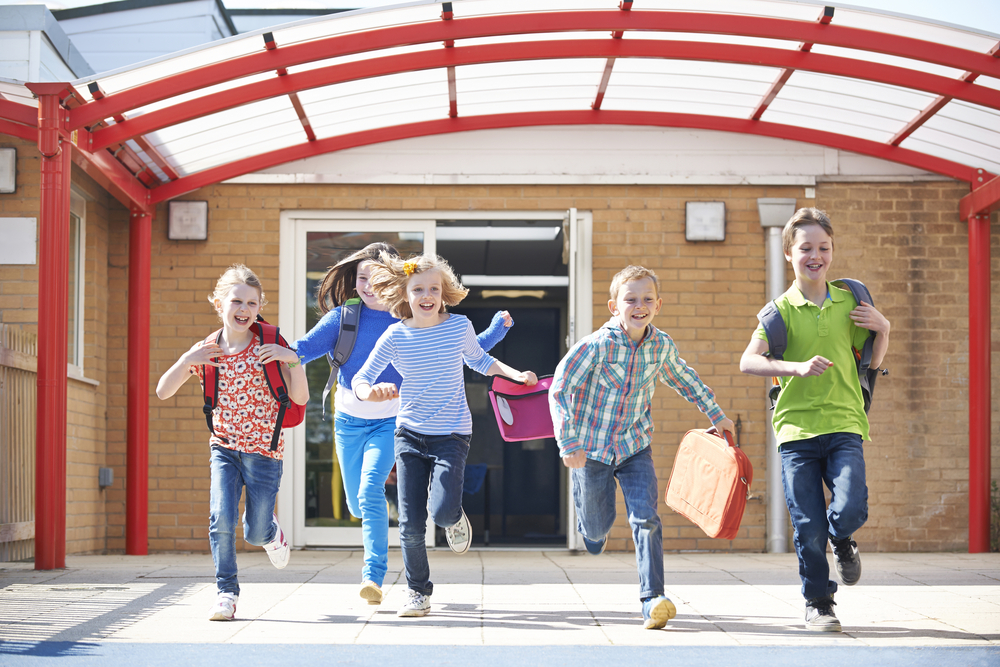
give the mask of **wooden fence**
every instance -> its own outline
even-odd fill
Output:
[[[0,323],[0,563],[34,558],[34,513],[36,414],[37,336]]]

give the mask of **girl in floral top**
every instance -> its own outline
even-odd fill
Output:
[[[289,548],[274,513],[275,501],[282,473],[283,437],[274,451],[270,449],[279,407],[267,387],[263,365],[273,361],[279,362],[290,400],[300,405],[308,403],[309,394],[306,376],[295,352],[278,344],[260,344],[252,328],[259,312],[266,302],[259,278],[247,267],[235,264],[222,275],[209,299],[224,323],[219,343],[201,340],[184,353],[160,379],[156,391],[159,398],[166,399],[174,395],[188,378],[196,374],[203,383],[205,365],[216,366],[218,379],[218,404],[213,413],[213,432],[210,442],[211,489],[210,494],[210,545],[215,565],[218,590],[217,600],[210,612],[210,620],[233,620],[240,590],[237,575],[235,535],[241,491],[246,486],[246,505],[243,520],[245,542],[263,547],[275,568],[284,568],[289,558]]]

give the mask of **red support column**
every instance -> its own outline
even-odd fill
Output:
[[[991,454],[990,450],[991,416],[991,372],[990,251],[991,233],[990,216],[988,212],[976,212],[968,218],[969,268],[969,507],[969,553],[984,553],[990,551],[990,502]]]
[[[39,242],[37,407],[36,434],[35,570],[49,570],[65,567],[67,388],[67,360],[68,262],[69,237],[68,210],[70,171],[67,159],[71,152],[68,144],[63,144],[60,134],[62,110],[59,95],[66,84],[34,84],[32,88],[39,98],[38,146],[42,155]]]
[[[146,555],[148,551],[148,441],[150,312],[151,218],[149,214],[133,207],[130,224],[129,250],[127,417],[126,541],[126,553],[130,555]]]

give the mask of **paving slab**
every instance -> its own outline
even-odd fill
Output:
[[[435,665],[468,664],[585,665],[635,660],[706,661],[779,667],[831,655],[858,665],[1000,665],[1000,554],[863,554],[864,572],[860,585],[841,588],[836,597],[843,633],[810,633],[801,626],[804,610],[794,554],[665,554],[666,594],[677,604],[678,614],[663,631],[643,630],[634,555],[610,552],[598,557],[566,551],[473,550],[461,556],[439,549],[428,554],[435,588],[430,615],[422,618],[397,618],[407,588],[398,551],[391,552],[383,605],[369,605],[357,595],[363,554],[359,550],[294,551],[287,569],[275,571],[264,553],[239,553],[241,594],[234,622],[209,622],[206,613],[216,597],[212,563],[209,555],[69,556],[65,570],[35,571],[31,563],[0,563],[0,665],[62,666],[121,664],[148,665],[210,664],[235,659],[250,665],[293,662],[335,664],[425,660]]]

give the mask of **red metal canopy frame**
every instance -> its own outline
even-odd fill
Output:
[[[149,307],[151,219],[156,204],[205,186],[295,160],[356,147],[421,136],[490,129],[562,125],[632,125],[699,129],[766,136],[814,144],[888,160],[970,183],[971,193],[961,200],[961,215],[969,224],[970,495],[969,552],[989,550],[990,412],[990,212],[1000,204],[1000,178],[984,170],[898,146],[902,141],[953,99],[1000,110],[1000,91],[973,83],[981,75],[1000,78],[998,48],[982,54],[913,38],[835,25],[830,7],[815,22],[693,12],[635,11],[627,0],[615,11],[573,11],[456,18],[447,2],[440,22],[393,26],[280,47],[268,33],[260,52],[170,75],[107,96],[92,83],[93,101],[85,101],[68,83],[27,84],[40,102],[37,110],[0,99],[0,133],[37,142],[42,158],[39,287],[39,345],[36,522],[36,570],[65,566],[66,332],[60,316],[67,308],[68,228],[70,161],[80,166],[131,212],[129,290],[127,523],[126,553],[147,554]],[[636,57],[741,63],[778,68],[781,73],[747,119],[705,115],[602,110],[609,77],[618,59]],[[871,81],[934,94],[938,98],[887,143],[760,120],[793,71],[801,70]],[[565,58],[604,58],[605,63],[592,109],[461,117],[456,91],[456,67],[473,64]],[[146,139],[144,134],[277,95],[289,97],[302,124],[305,142],[182,176]],[[437,68],[448,72],[449,102],[440,119],[317,139],[297,93],[342,82]],[[956,79],[864,60],[812,53],[815,43],[889,55],[958,69],[966,74]],[[800,41],[798,50],[692,41],[621,39],[645,32],[696,33]],[[455,46],[455,39],[571,31],[610,32],[608,38]],[[128,113],[182,94],[263,72],[277,72],[278,76],[128,118]],[[287,68],[341,56],[437,42],[441,47],[400,56],[383,56],[290,74]],[[133,141],[168,178],[161,184],[127,142]]]

